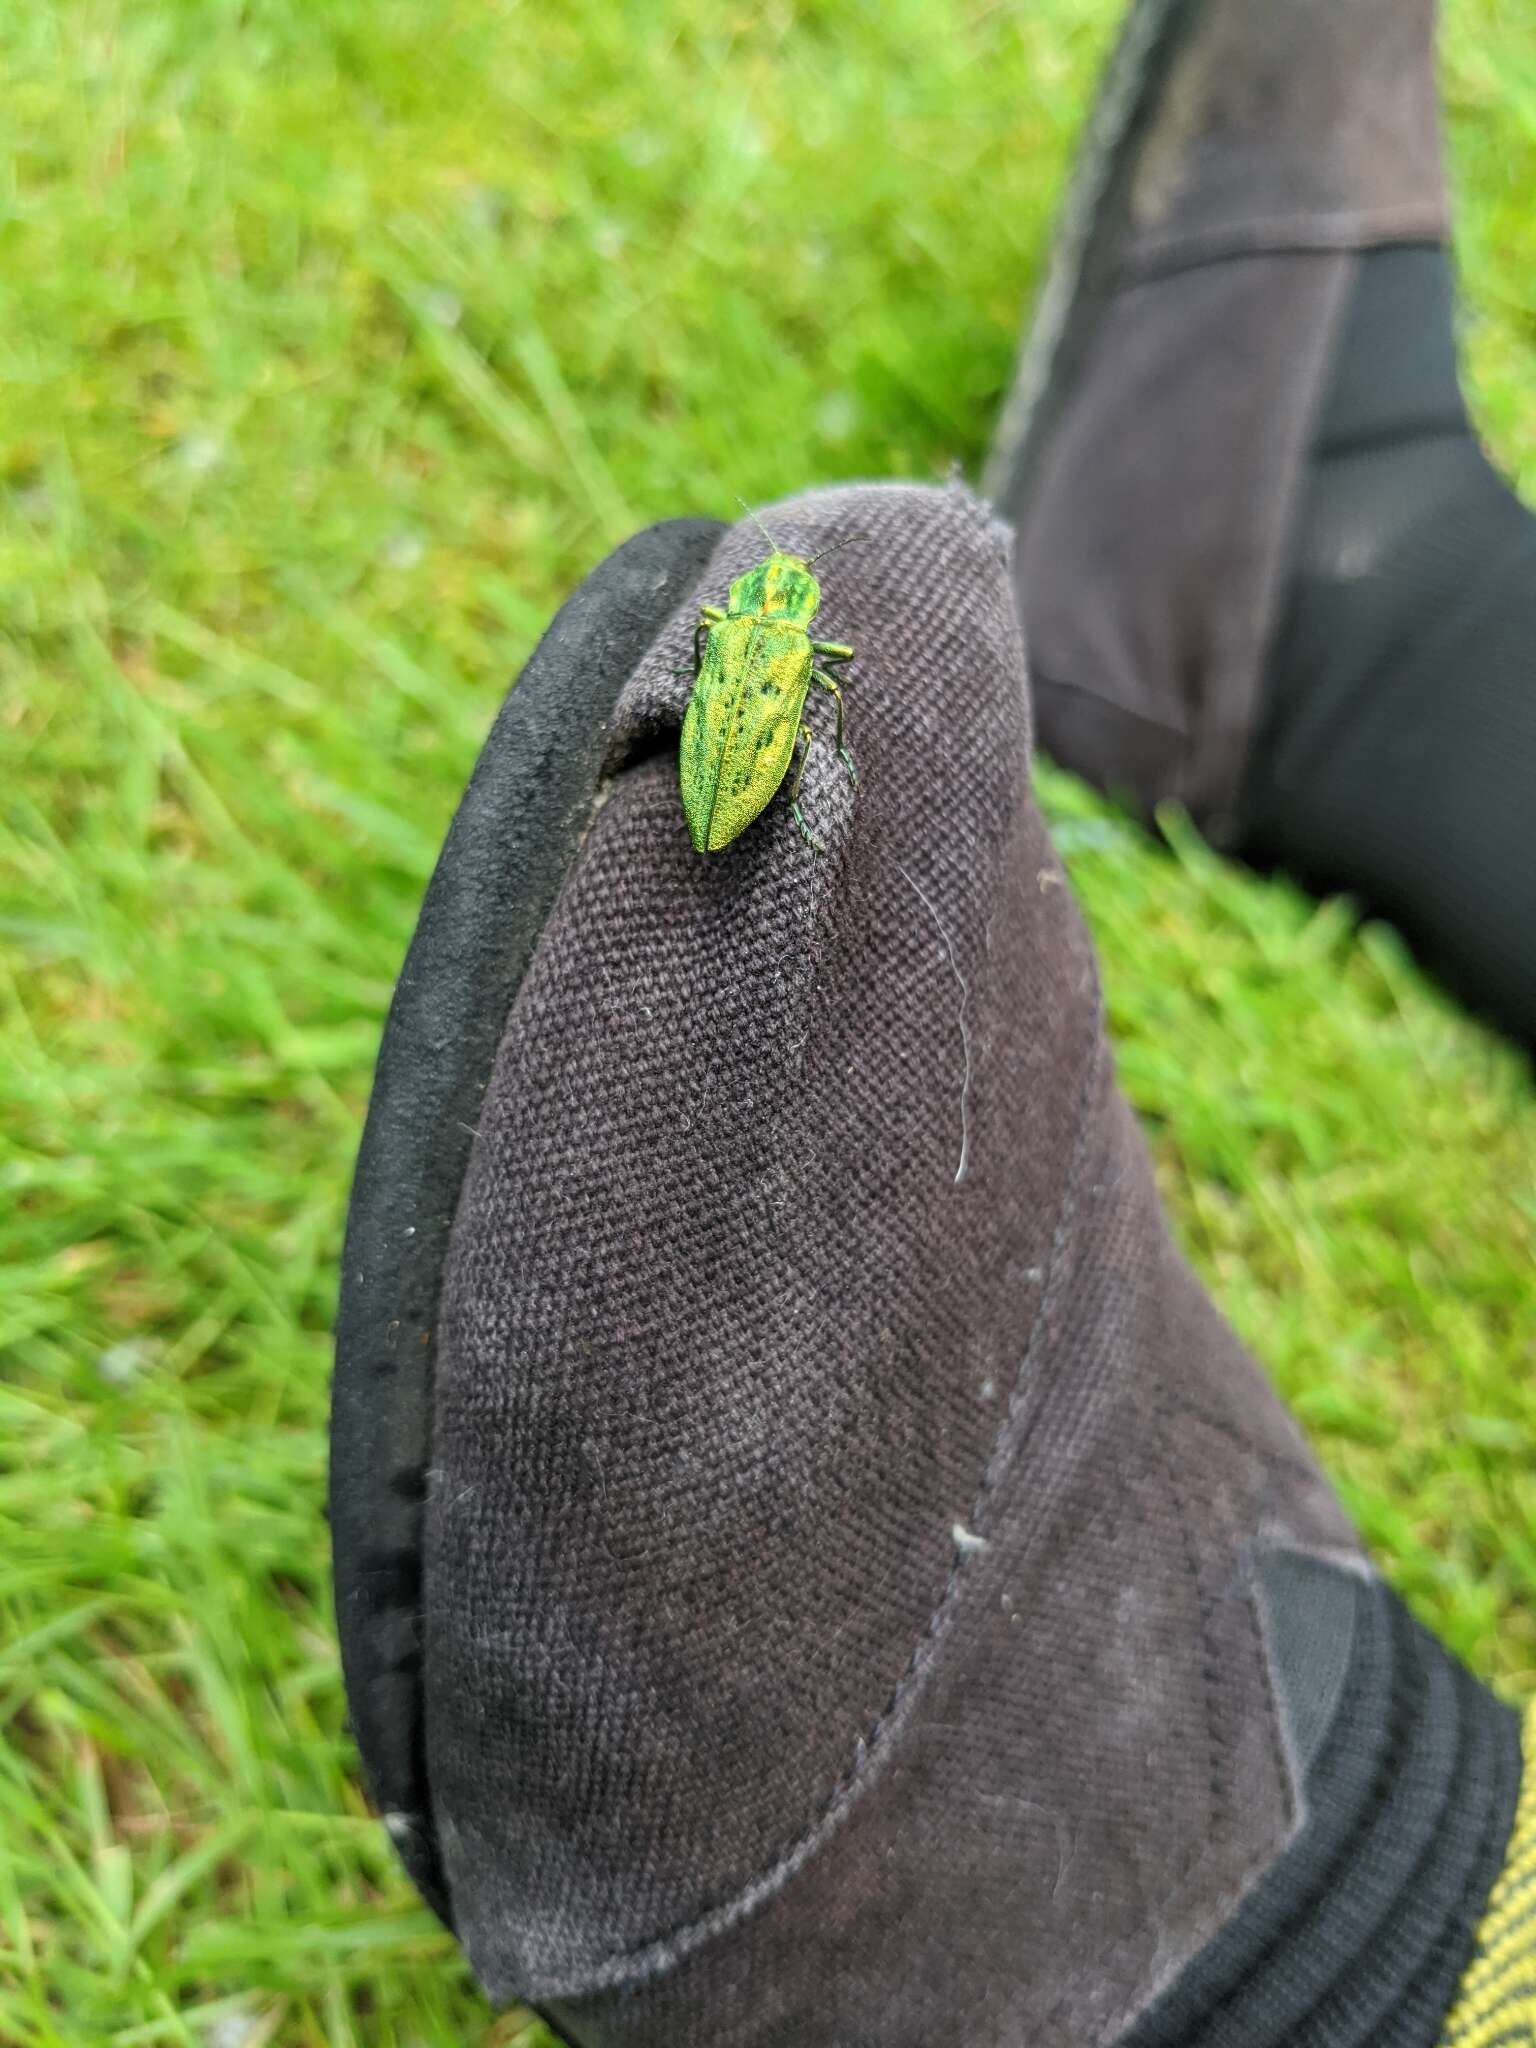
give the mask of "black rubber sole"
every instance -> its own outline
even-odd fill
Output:
[[[1171,67],[1200,17],[1203,0],[1134,0],[1101,78],[1058,225],[1045,283],[1038,296],[984,472],[982,494],[1006,516],[1016,519],[1029,497],[1053,431],[1089,355],[1099,323],[1121,275],[1121,254],[1130,220],[1130,191],[1140,144]]]
[[[352,1721],[370,1790],[417,1889],[449,1926],[453,1921],[432,1814],[422,1703],[421,1542],[431,1437],[437,1318],[442,1269],[480,1109],[508,1013],[588,826],[603,769],[609,721],[619,690],[676,605],[698,581],[724,528],[712,520],[676,520],[646,529],[601,562],[559,611],[502,706],[462,799],[427,891],[385,1025],[350,1201],[341,1279],[332,1403],[330,1506],[338,1630]]]

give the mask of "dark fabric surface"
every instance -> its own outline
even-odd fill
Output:
[[[860,788],[818,747],[804,795],[827,855],[807,850],[780,800],[723,856],[693,855],[677,798],[675,745],[694,607],[763,551],[752,528],[734,529],[621,698],[600,806],[509,1015],[453,1232],[443,1297],[425,1574],[427,1756],[455,1922],[492,1993],[537,1997],[580,2043],[1106,2042],[1176,1978],[1293,1838],[1303,1807],[1265,1642],[1256,1570],[1275,1548],[1351,1559],[1354,1539],[1293,1427],[1168,1243],[1142,1145],[1111,1079],[1090,950],[1030,792],[1024,675],[999,536],[964,493],[888,487],[819,494],[765,514],[779,542],[807,549],[867,533],[828,564],[820,631],[855,645],[846,694]]]
[[[1182,802],[1215,841],[1229,846],[1268,654],[1283,604],[1283,579],[1313,432],[1358,251],[1444,235],[1448,226],[1436,98],[1432,0],[1134,0],[1085,139],[1051,272],[987,468],[988,493],[1019,529],[1017,580],[1044,751],[1147,813],[1162,800]]]
[[[1240,811],[1242,850],[1261,863],[1283,866],[1315,890],[1347,890],[1394,921],[1432,968],[1468,1002],[1524,1044],[1536,1049],[1536,518],[1488,464],[1471,433],[1457,385],[1449,265],[1441,249],[1380,250],[1360,260],[1311,453],[1287,566],[1286,599],[1270,658]]]
[[[1019,506],[1018,592],[1043,747],[1056,758],[1145,811],[1161,800],[1181,801],[1210,829],[1233,805],[1250,740],[1263,668],[1281,597],[1286,544],[1338,308],[1347,287],[1351,257],[1325,253],[1236,259],[1136,285],[1119,293],[1105,315],[1081,390],[1067,406],[1028,502]]]
[[[1020,530],[1016,578],[1042,747],[1148,817],[1160,801],[1183,803],[1214,843],[1387,914],[1454,991],[1526,1045],[1536,1044],[1536,874],[1529,798],[1536,766],[1536,518],[1494,473],[1471,435],[1457,383],[1444,185],[1440,167],[1432,0],[1137,0],[1093,123],[1042,309],[988,469],[989,489]]]
[[[1390,241],[1436,239],[1447,227],[1434,62],[1435,0],[1197,0],[1198,14],[1160,88],[1156,115],[1147,125],[1131,193],[1132,239],[1126,253],[1127,270],[1139,274],[1268,250],[1354,249]]]
[[[329,1500],[338,1626],[351,1715],[370,1788],[414,1880],[435,1911],[449,1918],[423,1751],[421,1697],[421,1521],[429,1455],[437,1312],[443,1258],[479,1111],[507,1012],[587,822],[615,697],[651,638],[702,567],[720,530],[714,522],[678,520],[650,529],[610,555],[562,607],[500,711],[455,818],[427,895],[385,1027],[351,1200],[340,1287]]]
[[[1042,461],[1093,357],[1097,334],[1119,288],[1235,256],[1319,254],[1445,236],[1448,226],[1434,66],[1435,0],[1130,0],[1083,132],[1044,284],[1028,323],[1015,381],[1001,413],[986,473],[986,493],[1018,521],[1036,493]]]
[[[1294,1556],[1271,1556],[1259,1570],[1277,1673],[1293,1735],[1305,1729],[1314,1746],[1305,1773],[1305,1821],[1293,1843],[1209,1945],[1125,2038],[1121,2048],[1434,2048],[1510,1833],[1520,1776],[1518,1719],[1453,1661],[1380,1583]],[[1354,1608],[1347,1627],[1340,1627],[1339,1600]]]

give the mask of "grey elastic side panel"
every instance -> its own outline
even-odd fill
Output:
[[[1343,1572],[1322,1561],[1291,1553],[1277,1553],[1266,1559],[1262,1573],[1272,1657],[1287,1713],[1288,1728],[1299,1767],[1306,1775],[1334,1721],[1351,1663],[1362,1584],[1357,1574]]]

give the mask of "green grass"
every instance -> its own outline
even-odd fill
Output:
[[[870,0],[561,7],[481,0],[17,0],[0,12],[6,163],[0,190],[0,1169],[5,1239],[0,1274],[0,2041],[7,2046],[534,2043],[523,2020],[493,2022],[436,1924],[413,1900],[359,1794],[332,1641],[322,1503],[328,1342],[343,1203],[381,1017],[435,848],[502,686],[573,579],[639,522],[852,475],[936,476],[980,458],[1114,0]],[[1399,1586],[1479,1668],[1518,1695],[1536,1686],[1535,1099],[1517,1060],[1426,986],[1390,935],[1223,866],[1190,841],[1160,851],[1059,776],[1043,783],[1102,946],[1125,1080],[1148,1121],[1179,1229],[1228,1310],[1273,1366]],[[1454,0],[1446,59],[1476,407],[1498,457],[1536,498],[1536,74],[1528,0]]]

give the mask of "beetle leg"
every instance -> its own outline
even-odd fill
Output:
[[[847,662],[854,657],[854,649],[846,643],[812,642],[813,651],[818,654],[825,660]]]
[[[857,772],[851,755],[844,742],[844,711],[840,686],[823,672],[813,667],[812,678],[822,689],[833,697],[836,705],[836,749],[852,784],[857,784]]]
[[[801,753],[793,784],[790,791],[790,801],[793,818],[802,837],[810,848],[817,853],[824,853],[825,848],[812,834],[805,819],[798,800],[800,788],[813,737],[809,726],[802,723],[800,730]]]
[[[702,644],[712,625],[725,619],[728,615],[719,607],[706,604],[700,606],[700,615],[694,630],[693,641],[693,669],[677,668],[671,672],[677,675],[690,674],[697,680],[702,664]]]
[[[797,805],[807,759],[813,739],[813,735],[808,724],[802,722],[799,729],[799,739],[802,746],[794,780],[790,790],[790,799],[792,806]]]

